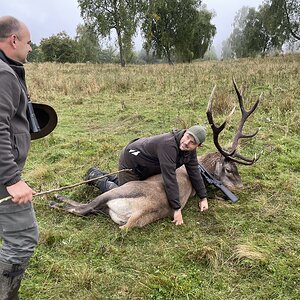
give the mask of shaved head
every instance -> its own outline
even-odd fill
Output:
[[[30,33],[26,25],[22,22],[15,18],[11,16],[2,16],[0,19],[0,49],[10,58],[16,61],[22,63],[26,63],[27,55],[32,51],[31,44]]]
[[[15,18],[11,16],[4,16],[0,17],[0,39],[3,39],[9,36],[14,33],[19,33],[19,32],[21,28],[21,22]]]

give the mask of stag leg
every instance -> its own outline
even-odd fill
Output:
[[[63,203],[53,201],[49,201],[48,203],[51,208],[53,208],[61,210],[65,210],[67,208],[67,204],[63,202]],[[72,201],[72,200],[65,197],[61,195],[57,194],[54,197],[58,200],[62,201],[66,201],[66,203],[68,199],[68,201]],[[75,202],[69,205],[74,206],[76,206],[76,204],[79,204]]]
[[[121,229],[129,229],[135,227],[142,227],[146,225],[162,218],[166,217],[170,215],[171,211],[168,207],[167,209],[162,209],[158,214],[158,210],[144,211],[140,211],[137,213],[133,213],[129,218],[126,224],[122,226],[118,227]]]
[[[86,215],[95,213],[96,211],[87,204],[83,204],[72,200],[59,194],[56,194],[55,197],[58,200],[63,202],[64,203],[59,203],[52,201],[48,204],[53,208],[63,210],[79,216],[84,216]]]
[[[55,194],[54,197],[58,200],[63,202],[64,203],[71,204],[69,205],[76,206],[80,206],[81,204],[81,203],[74,201],[69,198],[59,194]]]
[[[118,227],[123,230],[125,229],[129,229],[135,227],[141,227],[147,224],[146,223],[141,225],[140,225],[143,215],[142,213],[137,213],[139,214],[132,214],[129,218],[126,224]]]
[[[56,208],[64,210],[76,215],[83,216],[87,215],[92,214],[102,213],[107,214],[108,211],[107,202],[111,200],[111,196],[110,195],[113,190],[110,192],[104,193],[97,197],[92,201],[88,203],[80,203],[67,198],[61,195],[55,195],[56,199],[63,202],[63,203],[62,207],[59,203],[53,202],[52,201],[52,205],[50,204],[53,208]]]

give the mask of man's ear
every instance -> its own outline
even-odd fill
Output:
[[[199,148],[203,146],[204,145],[200,144],[197,146]]]
[[[14,49],[15,47],[16,49],[16,44],[17,36],[14,34],[10,36],[10,43]]]

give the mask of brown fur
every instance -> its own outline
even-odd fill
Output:
[[[62,201],[66,204],[63,209],[73,214],[82,216],[102,212],[108,214],[115,223],[119,224],[121,229],[136,227],[142,227],[152,222],[169,216],[173,217],[173,211],[168,202],[164,188],[161,175],[155,175],[143,181],[135,181],[129,182],[119,187],[102,194],[89,203],[83,204],[70,200],[60,195],[56,195],[57,199]],[[176,170],[176,174],[179,187],[180,200],[182,208],[185,206],[189,198],[195,194],[184,166]],[[211,173],[215,173],[215,167],[222,157],[216,153],[210,153],[198,158],[199,162],[203,164]]]

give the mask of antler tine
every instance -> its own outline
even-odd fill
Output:
[[[243,101],[242,96],[238,89],[234,78],[232,79],[233,81],[234,88],[237,94],[239,102],[240,107],[242,112],[245,111]]]
[[[229,157],[229,159],[237,163],[245,165],[252,165],[259,159],[263,152],[262,150],[258,155],[255,154],[253,159],[249,159],[243,156],[238,153],[235,153],[234,157]],[[240,158],[238,159],[234,158],[236,157]]]
[[[261,96],[259,98],[248,112],[244,106],[243,98],[237,87],[237,86],[235,81],[233,77],[233,82],[234,88],[236,92],[238,99],[242,115],[241,120],[239,125],[238,130],[233,140],[232,147],[233,150],[237,148],[239,138],[250,138],[254,136],[258,133],[259,130],[251,134],[243,134],[242,129],[243,131],[243,127],[247,119],[255,110],[260,102]]]
[[[254,133],[250,134],[242,134],[241,138],[252,138],[253,137],[259,132],[260,128],[258,128]]]
[[[244,114],[246,115],[245,119],[247,119],[254,111],[257,107],[261,99],[261,96],[263,95],[260,95],[259,99],[256,101],[252,108],[248,111],[247,112],[244,106],[242,94],[239,91],[236,84],[235,80],[233,78],[233,81],[234,87],[238,97],[240,108],[242,112],[242,116]]]
[[[213,133],[213,137],[214,143],[219,152],[225,157],[231,156],[234,154],[235,150],[230,153],[229,153],[224,150],[223,150],[218,141],[218,139],[219,135],[226,125],[226,119],[220,126],[216,126],[214,120],[213,121],[212,109],[212,105],[214,93],[215,93],[216,85],[215,85],[210,96],[207,108],[207,113],[206,111],[208,121],[211,126]],[[230,114],[230,116],[233,112],[235,108],[234,108]]]
[[[254,133],[250,134],[244,134],[243,132],[243,128],[245,123],[247,119],[255,110],[260,102],[261,96],[261,94],[259,98],[255,103],[250,110],[247,111],[244,106],[243,97],[239,90],[238,89],[235,81],[233,77],[233,83],[238,99],[240,108],[242,115],[238,128],[236,135],[235,135],[233,140],[232,147],[233,154],[230,158],[229,156],[228,158],[237,163],[247,165],[251,165],[255,163],[259,158],[261,154],[257,157],[256,154],[253,159],[247,158],[243,156],[239,153],[236,150],[238,145],[239,139],[244,138],[251,138],[255,136],[258,132],[259,130],[258,128]]]

